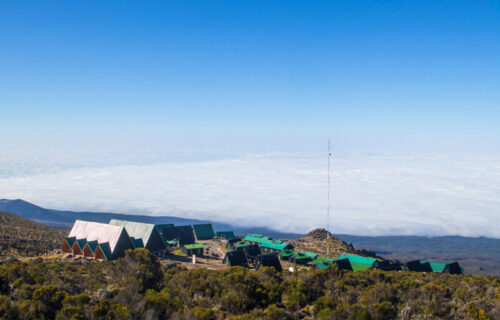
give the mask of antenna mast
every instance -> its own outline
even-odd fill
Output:
[[[331,155],[330,148],[330,140],[328,140],[328,162],[327,160],[328,166],[327,178],[328,182],[327,201],[327,254],[329,254],[329,247],[330,245],[328,240],[330,240],[329,223],[330,225],[330,159]]]

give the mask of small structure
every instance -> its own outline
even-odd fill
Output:
[[[84,248],[87,242],[86,238],[81,238],[83,239],[77,239],[74,243],[72,249],[73,256],[74,255],[82,255],[83,253]]]
[[[67,239],[66,237],[61,248],[62,251],[68,253],[72,253],[72,248],[74,244],[75,240],[76,241],[75,237],[68,237]]]
[[[202,240],[206,240],[211,239],[215,237],[215,234],[213,228],[211,224],[198,224],[192,226],[196,241]]]
[[[313,259],[307,255],[306,255],[302,252],[293,252],[293,254],[289,257],[288,261],[292,262],[290,263],[305,265]]]
[[[317,258],[309,262],[309,265],[318,269],[322,270],[333,264],[335,264],[339,270],[347,270],[352,271],[352,268],[349,259],[344,258],[340,259],[335,259],[324,257],[317,257]]]
[[[232,267],[237,266],[248,267],[248,261],[245,252],[242,250],[234,250],[236,251],[231,251],[227,252],[224,258],[223,263],[228,265]]]
[[[216,231],[216,236],[223,239],[230,240],[235,238],[233,231],[218,231],[217,233]]]
[[[249,234],[242,239],[249,242],[252,244],[257,244],[259,245],[264,242],[271,240],[271,238],[258,234]]]
[[[326,269],[329,265],[335,261],[334,259],[325,257],[317,257],[317,258],[309,262],[309,265],[313,267],[317,268],[321,270]]]
[[[155,227],[159,233],[161,238],[162,238],[163,242],[168,246],[167,244],[167,240],[164,235],[164,232],[166,229],[174,227],[174,224],[156,224]]]
[[[348,259],[352,269],[352,271],[356,271],[367,270],[372,268],[376,268],[378,266],[378,262],[377,259],[373,258],[350,254],[344,253],[342,254],[341,254],[337,260],[344,259]]]
[[[276,271],[282,272],[282,267],[278,257],[276,253],[267,253],[265,254],[261,254],[257,256],[255,268],[256,270],[260,270],[263,267],[272,267],[276,269]]]
[[[95,242],[98,244],[94,251],[94,257],[101,259],[107,259],[111,260],[124,256],[126,250],[134,248],[129,236],[124,227],[101,223],[78,220],[76,220],[67,238],[72,238],[76,239],[72,247],[74,255],[81,255],[87,243],[92,243],[88,246],[91,253]]]
[[[83,252],[84,257],[95,257],[95,250],[96,250],[98,246],[98,242],[96,241],[90,241],[89,243],[88,241],[84,247]]]
[[[290,249],[288,250],[293,250],[293,246],[287,243],[280,240],[267,240],[269,241],[261,242],[260,246],[263,252],[271,253],[269,252],[279,253],[280,251]]]
[[[199,243],[194,243],[196,244],[190,244],[184,245],[181,249],[181,251],[185,254],[189,256],[195,255],[196,256],[203,256],[204,254],[204,250],[205,246],[204,245]]]
[[[460,266],[458,262],[449,263],[432,261],[420,260],[412,260],[414,261],[409,261],[406,265],[409,271],[424,272],[435,272],[440,273],[459,274],[464,274],[464,269]]]
[[[294,253],[294,251],[290,249],[286,249],[281,251],[280,250],[279,256],[281,260],[285,260],[285,261],[289,260],[289,259]]]
[[[143,247],[147,249],[153,253],[159,253],[167,248],[160,235],[160,234],[154,224],[144,223],[131,221],[112,219],[108,224],[124,227],[131,238],[133,238],[132,242],[135,248],[139,247]],[[142,243],[138,242],[142,239]]]

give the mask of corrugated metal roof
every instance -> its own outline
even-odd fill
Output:
[[[197,243],[195,244],[190,244],[183,246],[187,249],[199,249],[204,248],[204,245],[202,244]]]
[[[125,227],[113,225],[79,220],[76,220],[68,236],[69,237],[74,237],[77,239],[86,239],[87,242],[93,241],[97,241],[99,244],[104,243],[108,243],[110,251],[113,252],[115,247],[122,232],[126,232],[124,228]]]
[[[317,254],[309,252],[300,251],[299,253],[300,253],[309,257],[313,259],[315,259],[317,256]]]
[[[223,237],[227,240],[235,238],[234,232],[232,231],[218,231],[217,233],[216,231],[216,236],[219,237]]]
[[[259,234],[249,234],[243,238],[243,240],[260,243],[266,242],[270,240],[270,238]]]
[[[153,231],[156,225],[145,223],[137,222],[122,220],[112,219],[108,224],[125,227],[126,230],[130,237],[134,237],[136,239],[142,239],[143,243],[143,247],[146,247]]]
[[[351,254],[344,253],[340,255],[338,259],[348,258],[352,266],[353,262],[354,263],[367,265],[372,266],[377,260],[374,258],[360,256]]]
[[[437,272],[442,273],[445,269],[447,267],[448,263],[441,262],[431,261],[420,260],[421,263],[429,263],[430,266],[433,272]]]
[[[290,246],[286,243],[278,240],[268,240],[270,241],[263,242],[260,244],[262,248],[263,247],[278,250],[283,250]]]
[[[197,225],[193,225],[193,228],[197,239],[209,239],[214,237],[215,235],[213,228],[211,224],[195,224]]]

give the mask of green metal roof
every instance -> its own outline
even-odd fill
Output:
[[[261,243],[266,242],[270,240],[270,238],[259,234],[249,234],[243,238],[243,240],[253,242]]]
[[[329,264],[333,262],[334,260],[335,259],[324,257],[318,257],[309,263],[317,265],[321,264],[325,264],[325,263]]]
[[[218,231],[217,233],[216,231],[216,236],[219,237],[223,237],[228,240],[231,239],[235,238],[233,231]]]
[[[123,220],[112,219],[108,224],[119,226],[121,226],[125,228],[130,237],[137,239],[142,239],[143,247],[147,246],[152,233],[155,228],[154,224],[143,223]]]
[[[199,243],[194,243],[196,244],[192,244],[184,245],[185,248],[189,250],[194,249],[201,249],[205,247],[204,245]]]
[[[313,259],[316,259],[317,258],[317,254],[308,252],[307,252],[302,251],[298,252],[309,257]]]
[[[198,225],[193,225],[194,232],[196,236],[197,239],[210,239],[214,237],[215,235],[213,228],[211,224],[196,224]]]
[[[284,249],[286,250],[282,250],[280,253],[281,256],[284,257],[288,257],[293,255],[294,253],[294,251],[290,249]]]
[[[352,266],[353,263],[357,264],[361,264],[371,266],[378,260],[374,258],[365,257],[357,255],[343,253],[343,254],[340,255],[338,259],[341,259],[348,258]]]
[[[71,248],[72,248],[74,243],[76,240],[76,238],[74,237],[67,237],[69,238],[65,238],[65,240],[67,243],[70,249]]]
[[[297,252],[296,254],[294,251],[293,256],[294,258],[298,260],[305,259],[310,259],[310,257],[306,255],[302,252]]]
[[[447,267],[448,263],[431,261],[420,260],[421,263],[429,263],[430,266],[433,272],[437,272],[442,273],[445,269]]]
[[[282,250],[286,249],[289,245],[288,243],[283,242],[279,240],[269,240],[265,242],[263,242],[260,244],[262,248],[263,247],[268,248],[276,250]]]
[[[353,271],[355,272],[356,271],[368,270],[369,269],[373,266],[371,265],[359,263],[354,262],[349,259],[352,270]]]
[[[244,247],[250,245],[250,243],[246,241],[242,241],[238,242],[234,244],[233,245],[238,248],[239,247]]]

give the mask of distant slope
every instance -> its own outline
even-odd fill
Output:
[[[277,238],[296,238],[300,236],[299,234],[280,232],[272,229],[259,227],[236,227],[226,223],[206,220],[188,219],[170,216],[158,216],[132,215],[112,213],[80,212],[46,209],[20,199],[14,200],[0,199],[0,210],[14,214],[46,225],[69,229],[76,219],[107,223],[112,219],[119,219],[156,224],[167,224],[172,223],[176,225],[187,225],[203,223],[212,223],[215,230],[218,231],[233,230],[238,235],[243,235],[254,232],[263,234]]]
[[[368,248],[375,251],[377,254],[386,258],[397,259],[404,261],[416,259],[424,259],[441,261],[457,261],[466,269],[466,273],[484,275],[495,275],[500,276],[500,239],[484,238],[475,238],[456,236],[426,237],[416,236],[379,236],[375,237],[344,235],[335,235],[341,239],[352,244],[356,247]]]
[[[61,231],[29,220],[18,216],[0,211],[0,256],[13,255],[30,256],[34,256],[60,247],[65,233]]]

